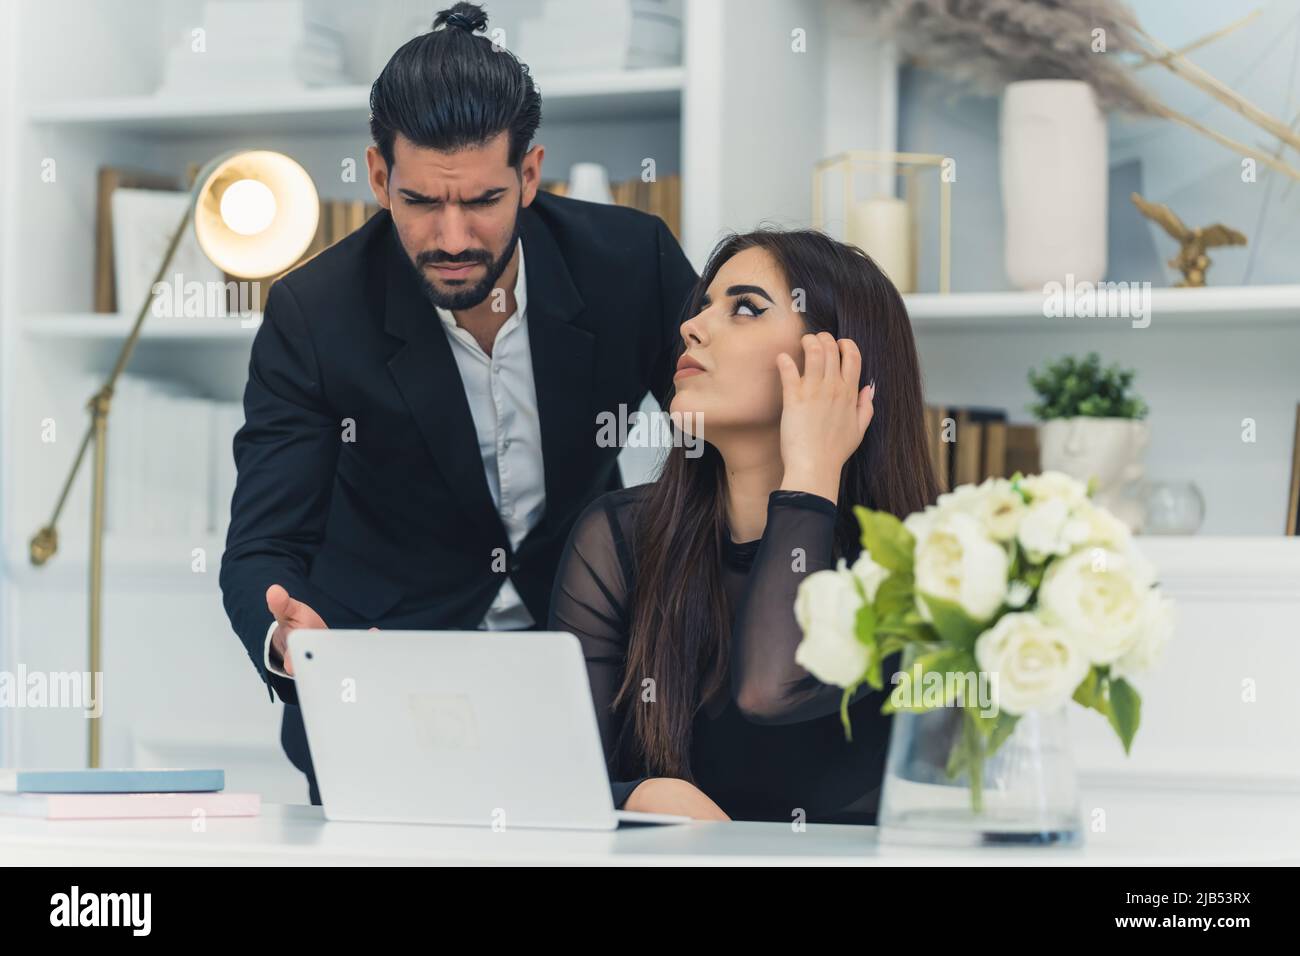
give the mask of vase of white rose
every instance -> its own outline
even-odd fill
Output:
[[[794,611],[804,634],[795,659],[818,679],[844,688],[842,715],[850,735],[848,703],[863,687],[883,690],[887,677],[893,685],[883,709],[894,716],[879,816],[884,841],[943,843],[1070,843],[1081,838],[1074,770],[1066,726],[1068,705],[1075,703],[1104,715],[1128,753],[1139,725],[1140,699],[1129,678],[1153,665],[1172,632],[1172,603],[1158,591],[1152,567],[1138,554],[1127,526],[1092,501],[1087,486],[1058,471],[962,486],[901,521],[888,513],[857,507],[864,551],[854,564],[810,575],[800,587]]]

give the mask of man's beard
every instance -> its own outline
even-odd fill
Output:
[[[517,211],[511,235],[500,256],[494,260],[486,250],[469,250],[453,256],[439,251],[420,252],[411,263],[428,300],[437,307],[453,311],[469,309],[483,302],[490,294],[506,268],[514,252],[519,234],[519,216]],[[459,288],[451,292],[444,292],[438,289],[426,274],[424,267],[428,265],[459,264],[469,262],[483,263],[486,268],[484,277],[472,285]]]

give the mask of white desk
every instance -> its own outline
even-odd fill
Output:
[[[607,833],[514,830],[325,822],[319,807],[266,804],[260,818],[208,820],[206,832],[192,832],[190,820],[116,821],[53,821],[0,819],[0,865],[337,865],[470,864],[650,865],[679,864],[981,865],[1199,865],[1300,864],[1300,794],[1293,792],[1253,793],[1096,789],[1084,794],[1085,819],[1097,808],[1105,812],[1106,831],[1089,833],[1082,848],[939,850],[878,845],[876,828],[810,824],[803,833],[781,823],[702,823],[677,827],[638,827]]]

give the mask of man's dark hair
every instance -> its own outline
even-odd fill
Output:
[[[460,2],[436,15],[432,31],[411,39],[395,52],[372,86],[370,96],[370,131],[389,168],[393,166],[395,134],[400,133],[417,146],[448,152],[480,145],[504,131],[509,133],[508,164],[518,167],[541,121],[541,99],[526,64],[479,33],[487,29],[487,12],[477,4]]]

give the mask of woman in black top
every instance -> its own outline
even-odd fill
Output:
[[[853,738],[847,742],[839,714],[841,689],[819,682],[794,661],[801,635],[793,610],[798,585],[808,574],[856,557],[860,550],[852,505],[861,504],[903,516],[933,502],[938,491],[927,453],[920,376],[909,320],[897,289],[861,251],[810,231],[764,231],[728,238],[712,253],[681,329],[682,347],[670,407],[678,437],[656,482],[607,494],[592,504],[576,523],[562,559],[553,592],[550,628],[575,633],[583,644],[616,804],[631,810],[684,813],[702,819],[800,820],[873,823],[890,725],[879,713],[883,695],[864,688],[850,704]]]

